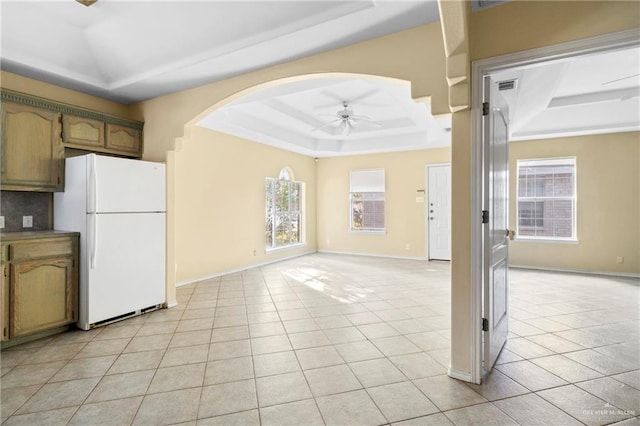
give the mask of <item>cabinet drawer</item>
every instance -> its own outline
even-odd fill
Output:
[[[34,259],[48,257],[53,257],[71,255],[73,254],[73,245],[72,240],[68,239],[62,239],[64,240],[15,243],[9,245],[9,260],[14,261]]]

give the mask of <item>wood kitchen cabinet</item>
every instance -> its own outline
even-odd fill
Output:
[[[63,132],[63,142],[66,146],[75,147],[82,149],[104,148],[105,123],[101,121],[70,115],[64,115],[62,120]]]
[[[134,158],[141,158],[143,150],[143,123],[37,97],[28,94],[0,89],[0,100],[2,101],[1,112],[0,164],[1,168],[0,190],[53,192],[64,190],[64,167],[65,149],[69,148],[65,154],[70,155],[86,152],[94,152]]]
[[[137,158],[142,156],[142,131],[136,128],[115,124],[93,119],[69,115],[63,115],[62,119],[63,131],[63,142],[65,147]]]
[[[78,310],[78,234],[51,231],[39,232],[17,233],[13,236],[3,236],[2,247],[2,290],[3,303],[2,322],[3,340],[21,338],[56,329],[76,322]]]
[[[64,148],[61,141],[61,113],[18,103],[8,102],[3,102],[1,112],[2,119],[1,156],[1,168],[0,189],[5,190],[34,191],[45,191],[50,192],[64,190]]]
[[[10,309],[9,304],[9,286],[7,265],[6,265],[4,260],[6,257],[4,251],[9,248],[3,245],[1,247],[3,252],[0,267],[1,268],[0,275],[0,295],[2,304],[0,305],[1,309],[0,316],[0,341],[4,341],[9,339],[9,313]]]
[[[142,153],[142,132],[136,129],[115,124],[106,123],[106,148],[116,151],[127,153],[136,157],[140,157]]]

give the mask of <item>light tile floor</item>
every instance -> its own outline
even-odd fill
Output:
[[[364,425],[369,424],[439,425],[496,424],[548,425],[607,424],[640,425],[640,356],[639,307],[640,287],[637,280],[518,270],[511,270],[510,337],[492,373],[477,387],[446,377],[450,346],[450,306],[449,263],[315,254],[181,287],[177,291],[179,305],[90,331],[72,331],[1,351],[3,424],[153,425],[160,424]]]

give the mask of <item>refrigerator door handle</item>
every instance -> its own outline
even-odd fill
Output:
[[[94,213],[90,213],[88,217],[91,223],[89,228],[91,233],[89,234],[90,240],[90,265],[91,269],[95,269],[96,265],[97,253],[97,215]]]
[[[89,157],[89,166],[90,170],[89,181],[89,208],[88,213],[96,213],[97,197],[97,184],[96,161],[96,157],[93,153]]]

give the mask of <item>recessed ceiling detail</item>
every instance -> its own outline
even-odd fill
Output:
[[[131,1],[99,0],[89,7],[70,1],[3,1],[1,5],[1,65],[4,70],[125,103],[135,102],[231,77],[237,75],[429,23],[438,21],[437,1],[433,0],[409,1],[351,0],[333,1],[311,0],[273,1]],[[90,0],[77,0],[86,5]]]
[[[640,47],[636,47],[591,54],[513,69],[498,73],[494,77],[497,81],[518,80],[515,90],[501,91],[509,105],[511,141],[632,131],[640,131],[640,76],[637,72],[640,68]]]
[[[429,104],[413,102],[409,85],[384,80],[340,77],[342,78],[319,78],[285,84],[256,92],[231,102],[202,119],[198,125],[280,148],[315,157],[323,157],[420,149],[450,146],[450,117],[435,119],[431,114]]]

